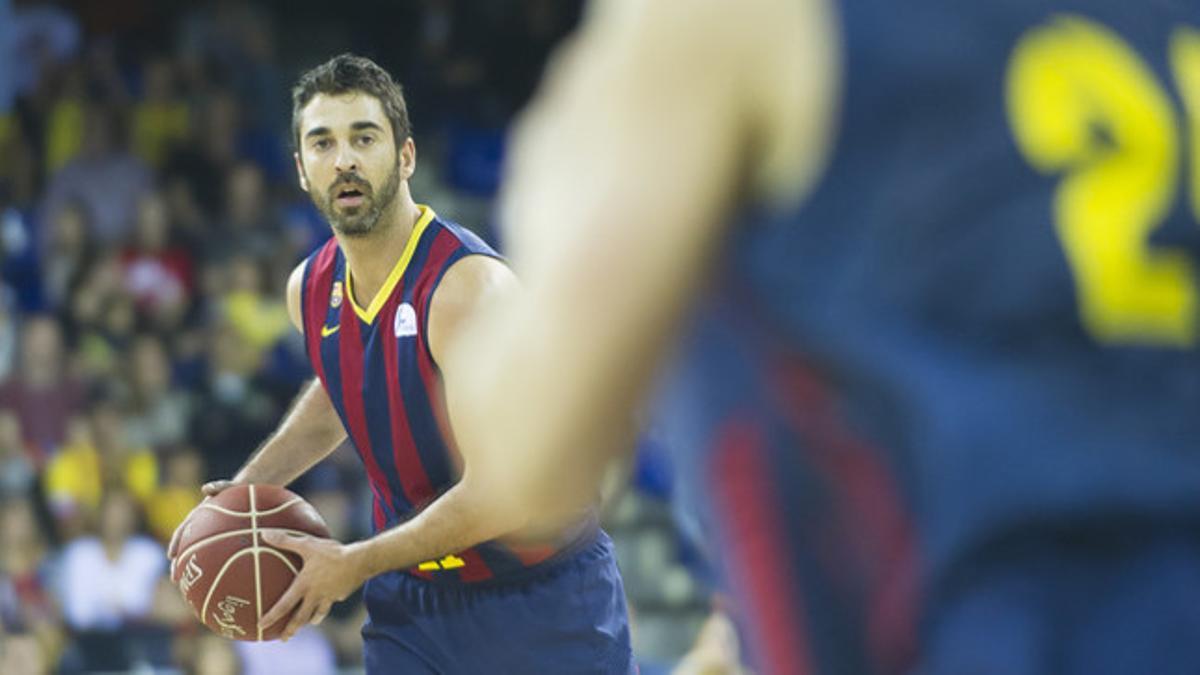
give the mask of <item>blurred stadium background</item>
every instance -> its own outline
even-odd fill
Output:
[[[165,579],[164,543],[197,500],[203,480],[229,476],[272,429],[309,371],[300,339],[289,329],[282,288],[291,267],[329,235],[327,226],[296,186],[289,145],[290,86],[300,71],[345,50],[372,57],[401,80],[408,98],[420,159],[412,190],[417,199],[495,241],[490,225],[507,124],[533,91],[548,53],[579,19],[579,0],[422,0],[356,3],[89,1],[57,2],[0,1],[0,674],[56,672],[347,673],[361,670],[361,603],[348,600],[319,628],[307,629],[287,644],[235,645],[205,634]],[[672,479],[650,430],[630,471],[631,483],[607,509],[605,523],[615,537],[634,615],[636,649],[646,673],[665,672],[688,649],[712,603],[701,564],[675,528],[667,503]],[[369,493],[354,451],[344,448],[294,486],[320,509],[339,539],[358,539],[368,531]]]

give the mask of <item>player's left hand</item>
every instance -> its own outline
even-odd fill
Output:
[[[344,599],[363,583],[348,547],[334,540],[269,531],[261,534],[264,542],[274,547],[296,553],[304,559],[303,567],[279,600],[260,620],[264,629],[273,626],[297,609],[281,635],[283,642],[289,639],[305,624],[319,624],[328,614],[333,603]]]

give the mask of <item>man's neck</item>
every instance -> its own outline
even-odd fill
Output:
[[[349,237],[338,235],[338,243],[346,257],[349,272],[353,278],[351,287],[354,296],[353,300],[360,307],[367,307],[381,289],[403,251],[421,212],[411,197],[405,194],[397,195],[395,208],[383,217],[393,219],[389,224],[380,223],[374,232],[364,237]]]

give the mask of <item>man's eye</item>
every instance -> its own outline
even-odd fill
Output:
[[[360,144],[366,146],[364,145],[369,145],[374,142],[374,138],[370,136],[361,136],[359,139]]]
[[[320,139],[315,141],[312,145],[313,148],[317,150],[323,150],[327,149],[330,145],[330,141],[327,139]]]

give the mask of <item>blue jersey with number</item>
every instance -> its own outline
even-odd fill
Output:
[[[706,448],[708,461],[682,467],[699,472],[692,495],[723,527],[731,575],[753,605],[760,651],[770,664],[829,663],[829,654],[860,653],[861,665],[836,673],[898,670],[912,654],[914,626],[969,562],[1029,529],[1194,519],[1200,514],[1200,258],[1200,6],[1188,1],[858,0],[839,3],[844,53],[840,116],[829,164],[810,198],[797,208],[748,208],[728,236],[721,275],[690,336],[668,400],[681,448]],[[857,628],[827,633],[823,643],[807,645],[793,628],[815,620],[805,605],[831,608],[819,620]],[[864,649],[839,651],[837,642],[854,640]]]

